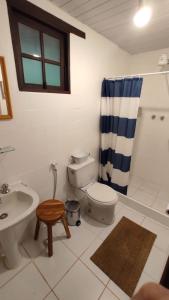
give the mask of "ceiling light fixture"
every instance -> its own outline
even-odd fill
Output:
[[[152,15],[152,10],[149,6],[145,6],[141,0],[140,2],[139,9],[136,13],[133,18],[133,21],[135,25],[136,26],[140,28],[146,26],[150,20]]]

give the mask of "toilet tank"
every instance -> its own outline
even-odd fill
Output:
[[[94,158],[90,157],[85,161],[85,162],[77,164],[72,164],[68,165],[68,173],[69,181],[71,185],[77,188],[80,188],[85,186],[91,182],[96,179],[97,174],[96,169],[96,164]]]

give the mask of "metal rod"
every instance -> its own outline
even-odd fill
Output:
[[[117,78],[126,78],[135,77],[139,77],[153,75],[154,75],[169,74],[169,71],[163,71],[159,72],[145,73],[130,75],[131,74],[127,75],[121,75],[115,76],[111,78],[108,78],[108,80],[114,79]]]
[[[57,170],[56,163],[51,163],[51,166],[50,164],[53,174],[53,178],[54,182],[53,180],[54,185],[53,192],[53,201],[55,198],[56,194],[57,180]]]

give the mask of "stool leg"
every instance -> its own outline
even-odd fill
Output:
[[[71,236],[68,225],[67,220],[65,215],[64,215],[61,221],[62,221],[64,227],[66,232],[67,238],[70,238]]]
[[[37,240],[39,235],[40,223],[39,219],[37,217],[36,228],[35,229],[34,240]]]
[[[47,224],[48,238],[48,255],[50,258],[53,254],[53,244],[52,229],[52,225],[51,224]]]

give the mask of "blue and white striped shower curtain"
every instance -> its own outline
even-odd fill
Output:
[[[138,111],[143,78],[126,78],[126,79],[108,80],[104,79],[102,85],[101,115],[100,127],[101,133],[100,158],[99,177],[99,181],[126,195],[128,184],[131,159],[134,138]]]

